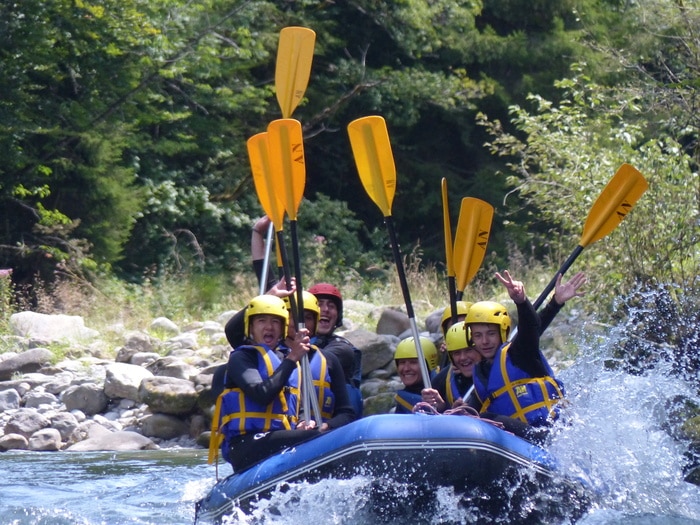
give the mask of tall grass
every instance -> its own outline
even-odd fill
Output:
[[[224,274],[170,273],[149,276],[140,284],[129,283],[112,276],[102,276],[91,282],[66,278],[33,293],[38,299],[31,308],[21,301],[10,302],[11,288],[6,286],[0,290],[0,301],[3,307],[0,313],[0,333],[7,333],[9,329],[9,316],[16,311],[28,309],[44,313],[59,313],[82,316],[88,326],[99,330],[118,325],[129,330],[146,330],[154,318],[164,316],[179,324],[218,318],[223,313],[243,307],[247,300],[258,294],[258,286],[253,272],[244,271],[230,275]],[[312,273],[314,282],[329,281],[339,286],[345,299],[354,299],[377,305],[406,308],[396,266],[387,264],[382,268],[377,268],[363,276],[352,270],[346,270],[340,283],[336,268],[334,276],[327,276],[321,271]],[[422,263],[420,248],[415,248],[403,261],[411,301],[416,317],[422,319],[434,311],[445,307],[449,301],[447,278],[441,265]],[[464,291],[464,301],[495,300],[509,304],[508,296],[492,274],[498,269],[488,257],[480,270]],[[551,278],[546,268],[520,257],[513,257],[509,269],[514,278],[524,281],[530,297],[534,299]]]

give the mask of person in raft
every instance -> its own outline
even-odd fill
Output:
[[[316,283],[307,290],[318,298],[321,312],[317,328],[312,343],[319,347],[325,355],[334,354],[342,365],[346,383],[346,388],[357,417],[362,417],[363,402],[360,386],[362,375],[362,352],[349,341],[334,332],[343,325],[343,298],[338,287],[329,283]],[[253,268],[258,280],[262,281],[265,256],[265,236],[271,221],[266,215],[256,221],[252,228],[251,249]],[[243,342],[243,311],[240,311],[226,323],[225,331],[227,339],[234,349]],[[281,296],[281,289],[272,270],[268,269],[265,289],[274,295]]]
[[[322,422],[320,430],[324,431],[340,427],[356,419],[356,413],[349,398],[342,366],[334,354],[323,352],[312,342],[310,350],[308,354],[309,362]],[[321,311],[318,301],[312,293],[304,290],[302,294],[304,313],[304,325],[310,336],[312,341],[319,322]],[[304,413],[300,413],[297,428],[312,428],[316,425],[314,420],[306,417],[306,410],[304,406]],[[292,322],[288,329],[288,334],[282,345],[293,344],[296,328]],[[291,375],[291,381],[295,384],[299,383],[299,369]],[[290,300],[284,300],[288,310],[292,309]]]
[[[362,376],[362,352],[347,339],[335,333],[336,329],[343,325],[343,300],[340,290],[335,286],[329,283],[317,283],[309,288],[309,292],[317,298],[320,309],[320,316],[318,326],[311,342],[320,348],[325,355],[334,354],[343,367],[348,395],[358,418],[362,417],[363,411],[363,400],[360,388]]]
[[[503,275],[497,272],[496,277],[506,288],[517,309],[518,317],[518,332],[512,341],[508,341],[511,328],[511,320],[507,310],[502,304],[490,301],[476,302],[469,310],[465,322],[469,339],[481,356],[481,361],[474,366],[473,380],[480,414],[490,413],[514,418],[533,427],[548,427],[557,419],[559,412],[558,404],[565,398],[564,384],[554,377],[553,371],[540,349],[539,341],[542,330],[541,319],[528,299],[522,281],[514,281],[507,270]],[[578,273],[565,285],[561,285],[561,275],[557,275],[553,308],[558,311],[568,299],[583,294],[577,290],[587,281],[583,273]]]
[[[297,370],[298,362],[311,350],[308,331],[304,329],[298,330],[284,348],[286,355],[280,351],[280,342],[286,337],[289,323],[289,316],[285,303],[281,298],[270,295],[262,295],[254,298],[247,304],[244,321],[247,342],[231,352],[225,373],[223,393],[218,397],[212,424],[209,461],[213,462],[212,451],[220,446],[224,458],[231,463],[235,471],[242,470],[277,452],[317,436],[322,431],[318,428],[296,429],[299,386],[293,375]]]
[[[395,393],[395,405],[394,412],[398,414],[412,414],[414,406],[422,400],[421,392],[424,388],[424,384],[417,352],[413,337],[408,337],[399,342],[395,350],[394,357],[399,377],[405,387]],[[432,378],[438,365],[438,352],[436,346],[429,338],[421,336],[420,341],[422,352],[429,372]]]
[[[456,313],[453,317],[452,310],[452,306],[448,305],[443,311],[441,318],[440,324],[443,340],[438,348],[440,357],[439,362],[440,371],[442,371],[452,363],[447,348],[447,332],[450,327],[458,322],[464,321],[469,308],[472,303],[463,301],[456,301],[455,308]],[[457,372],[456,367],[454,372]]]

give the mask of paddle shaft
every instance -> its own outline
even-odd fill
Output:
[[[406,307],[407,313],[411,327],[415,345],[417,352],[424,388],[431,388],[430,374],[426,363],[420,342],[420,339],[407,281],[392,217],[389,215],[385,217],[385,221],[389,235],[393,254],[399,277],[400,284]]]

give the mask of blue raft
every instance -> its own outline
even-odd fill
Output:
[[[197,501],[195,523],[218,523],[236,507],[245,510],[259,498],[265,497],[282,484],[300,481],[314,482],[323,479],[346,479],[361,475],[383,480],[392,480],[418,487],[450,486],[458,493],[474,494],[480,488],[490,495],[483,501],[501,510],[505,504],[494,496],[494,490],[503,490],[502,480],[519,478],[519,487],[529,494],[535,490],[540,493],[545,486],[554,489],[569,503],[575,503],[577,515],[587,506],[584,487],[580,482],[566,479],[558,474],[557,461],[545,450],[476,417],[448,415],[400,415],[386,414],[366,417],[270,457],[242,472],[233,474],[218,482],[204,499]],[[509,499],[511,504],[513,491],[509,490]],[[525,520],[531,523],[532,515]]]

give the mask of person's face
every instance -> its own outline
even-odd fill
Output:
[[[320,317],[317,332],[320,335],[327,335],[333,332],[336,326],[338,319],[338,310],[334,301],[328,298],[318,298],[320,309]]]
[[[473,365],[481,360],[481,354],[472,347],[469,347],[450,352],[453,365],[463,375],[467,377],[473,377]]]
[[[283,336],[283,331],[284,323],[282,318],[278,316],[266,314],[260,314],[252,317],[250,331],[250,335],[253,340],[258,343],[263,343],[269,347],[274,347]]]
[[[466,314],[462,314],[457,316],[455,321],[453,323],[452,318],[453,317],[448,317],[448,318],[444,323],[444,327],[443,332],[446,333],[448,329],[452,326],[457,323],[465,320],[466,318]]]
[[[309,333],[312,337],[316,332],[316,317],[314,312],[310,310],[304,310],[304,324]],[[288,336],[293,339],[297,332],[296,326],[292,322],[288,328]]]
[[[470,325],[471,338],[475,348],[484,359],[489,360],[493,359],[501,343],[500,327],[495,324],[475,323]]]
[[[397,360],[397,370],[400,378],[405,387],[410,387],[415,385],[422,380],[419,362],[417,358],[404,358]]]

